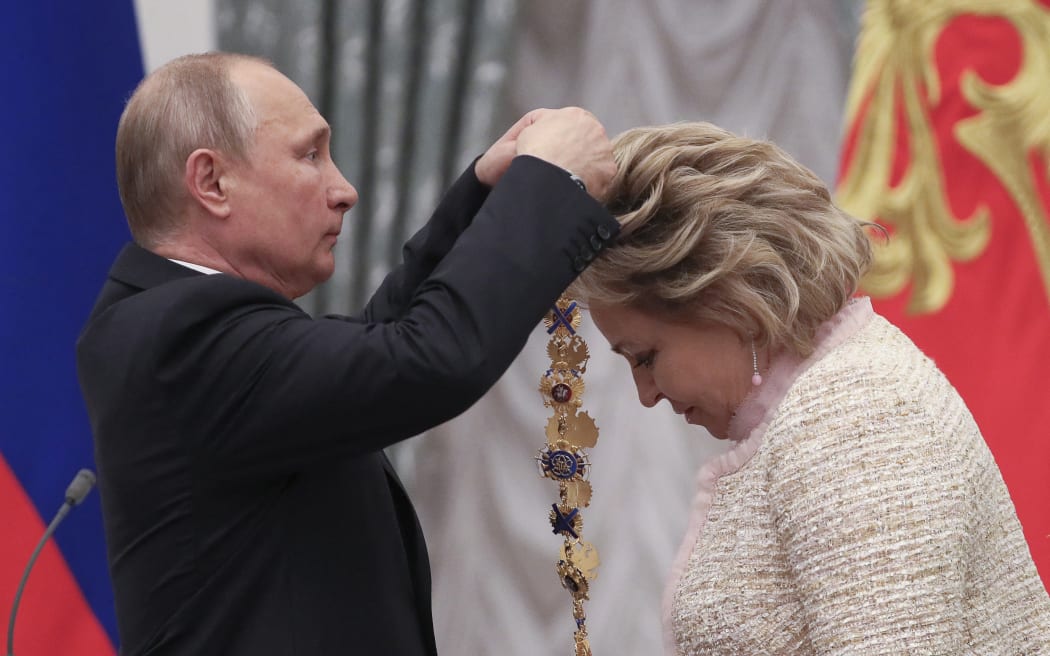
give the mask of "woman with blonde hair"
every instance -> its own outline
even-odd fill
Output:
[[[631,129],[614,142],[619,169],[607,205],[623,226],[618,244],[602,251],[569,291],[589,306],[596,326],[630,365],[641,403],[649,408],[664,399],[687,421],[733,443],[732,449],[702,466],[694,511],[664,599],[668,649],[675,654],[1050,654],[1050,599],[1039,578],[1002,477],[968,409],[941,372],[898,329],[873,312],[869,299],[854,297],[872,256],[865,224],[837,209],[822,181],[773,144],[740,137],[704,122]]]

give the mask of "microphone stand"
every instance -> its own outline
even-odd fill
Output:
[[[90,470],[81,469],[67,488],[65,500],[46,530],[36,547],[29,560],[18,587],[13,602],[9,620],[7,639],[7,656],[13,656],[14,630],[17,612],[31,569],[47,541],[54,533],[61,522],[74,506],[82,502],[95,482],[95,476]]]

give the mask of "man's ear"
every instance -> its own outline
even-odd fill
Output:
[[[184,175],[184,184],[192,200],[209,213],[219,218],[227,218],[231,212],[228,194],[232,179],[230,175],[228,160],[219,153],[209,149],[197,149],[190,154],[186,161]]]

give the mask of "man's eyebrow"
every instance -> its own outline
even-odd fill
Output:
[[[312,130],[308,138],[309,142],[312,143],[323,139],[330,136],[331,132],[331,127],[326,123]]]

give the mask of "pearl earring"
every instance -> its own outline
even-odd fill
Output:
[[[757,357],[757,352],[755,348],[754,342],[752,339],[752,350],[753,370],[753,374],[751,380],[753,386],[760,386],[762,383],[762,377],[758,370]]]

